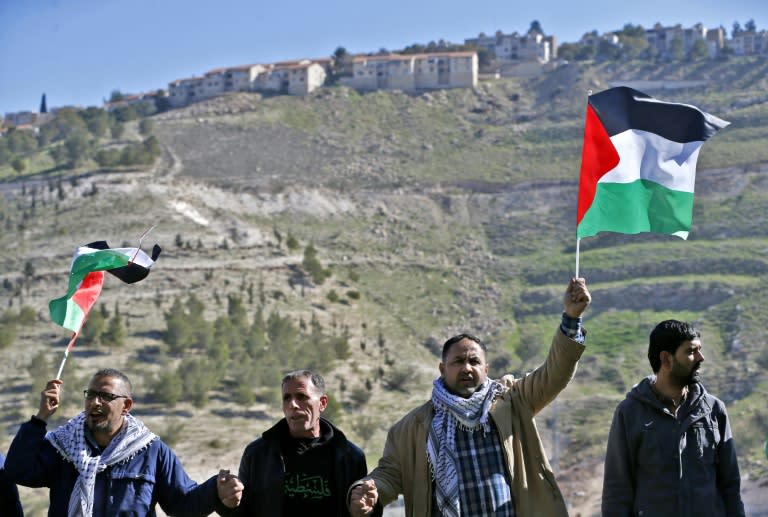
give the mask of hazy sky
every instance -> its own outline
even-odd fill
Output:
[[[48,107],[68,105],[100,105],[114,89],[131,94],[165,87],[171,80],[201,75],[212,68],[330,55],[339,45],[354,53],[398,49],[410,44],[441,40],[458,43],[481,32],[526,32],[532,20],[538,20],[546,33],[556,36],[561,43],[577,41],[583,33],[596,29],[601,33],[622,28],[627,22],[649,27],[658,21],[665,25],[702,23],[708,27],[724,26],[730,33],[734,21],[754,20],[760,30],[768,26],[768,0],[645,0],[637,3],[624,0],[552,0],[545,2],[510,0],[315,0],[0,0],[0,113],[38,109],[42,92],[47,94]]]

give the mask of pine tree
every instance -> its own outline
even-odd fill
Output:
[[[125,345],[126,330],[123,318],[119,312],[117,306],[115,306],[114,316],[110,320],[102,340],[110,346],[121,347]]]
[[[169,345],[169,351],[173,354],[179,353],[190,344],[192,333],[181,301],[177,298],[168,312],[165,313],[166,329],[163,340]]]
[[[89,314],[80,336],[84,342],[96,345],[100,343],[102,336],[106,329],[106,321],[101,311],[99,310],[92,310]]]

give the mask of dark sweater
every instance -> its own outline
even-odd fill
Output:
[[[227,509],[220,505],[216,509],[220,515],[231,516],[242,516],[281,517],[288,514],[284,506],[283,489],[289,485],[284,484],[286,473],[286,457],[284,451],[285,437],[289,436],[289,430],[285,418],[280,421],[247,446],[242,457],[239,470],[239,478],[244,483],[245,488],[240,506],[234,510]],[[367,475],[367,467],[364,454],[356,445],[346,439],[345,435],[328,421],[320,420],[324,436],[331,432],[328,439],[317,444],[309,450],[312,458],[327,457],[331,461],[324,464],[314,464],[311,471],[316,474],[319,468],[325,470],[324,478],[332,488],[331,494],[333,515],[345,517],[349,515],[346,500],[347,489],[353,482]],[[322,488],[314,491],[320,493]]]

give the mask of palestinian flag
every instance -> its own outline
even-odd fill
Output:
[[[49,309],[52,320],[59,325],[78,334],[89,312],[100,294],[104,280],[104,270],[128,283],[133,283],[141,280],[148,275],[151,267],[161,252],[161,248],[155,244],[151,257],[138,248],[121,248],[111,249],[105,241],[99,241],[77,248],[71,264],[67,294],[63,297],[52,300],[49,304]]]
[[[703,142],[730,123],[689,105],[660,101],[628,87],[616,87],[590,96],[587,108],[577,210],[577,238],[592,236],[602,231],[630,234],[653,232],[676,235],[686,240],[692,221],[696,161]]]

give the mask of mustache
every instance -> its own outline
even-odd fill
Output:
[[[701,363],[697,363],[692,369],[689,375],[689,382],[693,382],[695,383],[699,382],[701,375],[700,371],[701,365]]]

